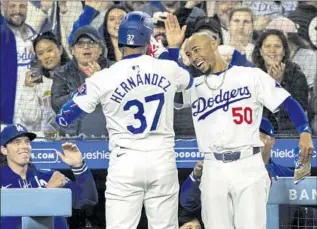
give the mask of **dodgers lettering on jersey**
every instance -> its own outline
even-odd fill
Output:
[[[236,102],[241,100],[250,98],[251,94],[247,86],[243,87],[231,90],[223,91],[221,88],[219,94],[214,97],[209,97],[211,98],[206,99],[202,97],[199,98],[192,103],[192,107],[195,111],[193,112],[193,116],[201,115],[197,119],[200,120],[207,118],[206,117],[221,108],[224,112],[229,110],[229,105]]]
[[[181,92],[190,86],[192,79],[188,71],[178,66],[175,62],[167,60],[158,60],[152,57],[143,55],[121,60],[107,69],[102,70],[86,80],[85,93],[78,94],[72,99],[84,112],[89,113],[93,111],[98,103],[102,104],[104,114],[107,121],[107,127],[109,134],[109,147],[112,149],[117,146],[137,150],[144,151],[165,149],[174,147],[174,132],[173,128],[174,98],[176,92]]]
[[[254,68],[237,66],[233,66],[228,69],[226,73],[224,72],[219,75],[209,75],[205,80],[205,76],[201,76],[194,79],[194,86],[189,90],[183,93],[184,106],[191,106],[196,135],[200,152],[223,152],[231,150],[240,150],[251,146],[256,147],[264,145],[259,138],[259,128],[262,116],[263,105],[274,113],[282,103],[290,94],[284,89],[270,76],[258,68]],[[223,76],[225,78],[222,85]],[[209,87],[205,83],[208,82]]]

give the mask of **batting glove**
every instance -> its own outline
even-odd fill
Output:
[[[149,55],[150,55],[155,58],[158,59],[161,54],[165,52],[168,53],[167,49],[164,46],[161,41],[162,40],[157,41],[153,36],[151,36],[150,43],[148,51]]]

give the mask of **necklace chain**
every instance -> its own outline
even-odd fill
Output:
[[[221,83],[216,87],[214,88],[209,85],[207,81],[207,76],[204,77],[204,81],[208,88],[213,91],[217,90],[221,88],[224,82],[227,71],[229,67],[228,65],[223,75]]]

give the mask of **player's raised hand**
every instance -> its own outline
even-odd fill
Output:
[[[178,20],[176,16],[171,14],[168,14],[166,19],[164,21],[165,26],[166,34],[167,41],[170,48],[179,48],[182,44],[184,40],[185,36],[186,26],[185,24],[181,29]]]
[[[299,147],[301,151],[300,152],[300,161],[303,163],[305,163],[309,161],[312,155],[313,151],[313,144],[311,134],[306,132],[304,132],[300,134]]]
[[[67,142],[61,145],[64,153],[58,152],[57,153],[60,158],[67,164],[72,167],[79,167],[83,165],[83,162],[82,155],[77,145],[72,143]]]
[[[67,182],[67,180],[65,176],[61,173],[59,171],[55,171],[50,179],[46,185],[46,188],[60,188],[64,186]]]
[[[162,43],[162,41],[161,40],[157,41],[153,36],[151,36],[150,43],[148,50],[148,54],[158,59],[160,55],[164,52],[168,52],[167,50]]]

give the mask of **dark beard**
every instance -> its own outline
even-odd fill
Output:
[[[24,15],[18,14],[20,15],[22,19],[20,24],[17,24],[12,21],[10,17],[6,17],[5,19],[8,24],[13,27],[18,28],[22,26],[25,22],[26,21],[26,17]]]

